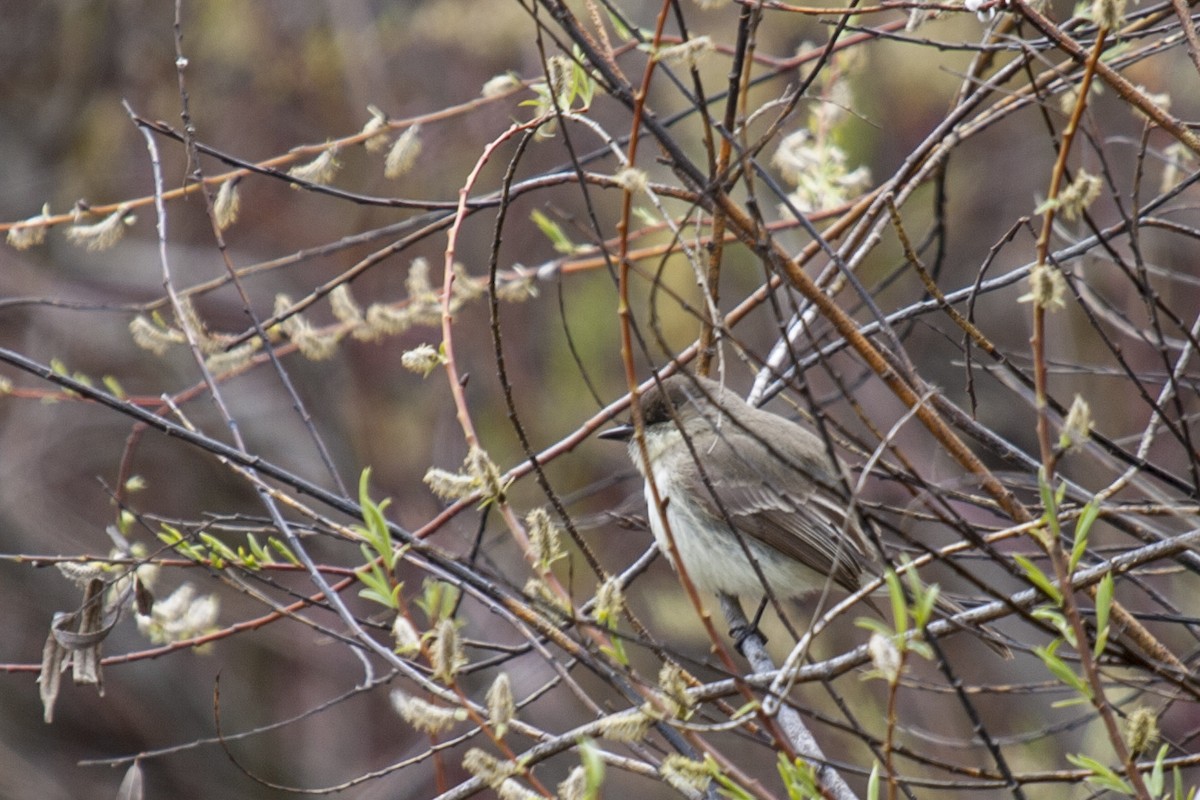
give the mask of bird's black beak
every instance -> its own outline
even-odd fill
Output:
[[[622,425],[606,430],[598,434],[598,438],[615,440],[620,441],[629,441],[633,437],[635,429],[633,425]]]

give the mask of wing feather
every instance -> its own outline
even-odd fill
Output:
[[[859,588],[864,565],[871,561],[861,529],[855,520],[846,518],[847,503],[837,491],[838,482],[817,436],[773,414],[748,409],[772,426],[794,426],[789,435],[765,443],[738,436],[739,449],[754,448],[759,453],[735,452],[723,435],[712,448],[725,450],[717,460],[730,464],[730,459],[755,466],[740,470],[723,469],[719,475],[707,473],[719,502],[706,490],[694,499],[717,526],[725,523],[721,508],[738,531],[807,566],[821,574],[830,575],[836,583],[851,591]],[[810,441],[794,438],[797,431]]]

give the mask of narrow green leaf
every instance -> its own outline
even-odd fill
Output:
[[[102,380],[104,385],[112,395],[120,399],[124,400],[127,396],[122,386],[115,376],[109,375],[103,375]]]
[[[870,774],[867,787],[867,796],[868,800],[879,800],[881,788],[880,773],[880,765],[878,761],[875,761]]]
[[[375,588],[364,588],[359,590],[358,595],[363,599],[386,606],[390,606],[391,604],[388,596],[380,593]]]
[[[584,768],[585,778],[585,788],[583,800],[596,800],[600,795],[600,789],[603,784],[605,773],[605,763],[594,741],[588,738],[584,738],[579,742],[578,749],[581,764]]]
[[[939,586],[935,584],[930,584],[924,587],[923,593],[919,596],[917,605],[913,612],[914,621],[919,629],[924,630],[932,618],[935,605],[940,592]]]
[[[1088,545],[1090,529],[1076,525],[1076,533],[1068,563],[1068,572],[1073,573],[1076,569],[1086,550]]]
[[[1044,469],[1039,468],[1038,477],[1038,487],[1044,510],[1045,517],[1047,522],[1055,510],[1054,496],[1050,484],[1047,482]]]
[[[1087,698],[1078,695],[1053,702],[1050,706],[1053,709],[1057,709],[1070,708],[1078,706],[1090,706],[1091,701]]]
[[[169,525],[163,524],[157,535],[159,539],[170,546],[174,546],[183,540],[183,536],[181,532]]]
[[[867,617],[860,617],[855,620],[855,625],[857,626],[890,638],[895,634],[883,620]]]
[[[1020,555],[1014,555],[1014,560],[1020,565],[1032,584],[1041,591],[1057,605],[1061,607],[1063,600],[1061,591],[1048,576],[1029,559]]]
[[[170,546],[179,554],[197,563],[203,563],[208,561],[208,555],[204,548],[198,547],[187,541],[182,533],[169,525],[163,524],[162,529],[156,536]]]
[[[784,753],[779,753],[777,759],[777,769],[783,781],[789,800],[815,800],[822,797],[813,767],[801,758],[797,757],[790,761]]]
[[[369,482],[372,468],[368,467],[361,472],[359,487],[359,499],[362,510],[365,529],[361,531],[370,543],[378,557],[382,558],[389,572],[394,568],[394,549],[390,531],[383,513],[390,501],[385,499],[382,503],[377,503],[372,500],[369,493]]]
[[[1055,627],[1061,637],[1075,648],[1075,642],[1074,631],[1064,615],[1059,609],[1048,606],[1041,606],[1030,611],[1033,617],[1047,621]]]
[[[461,591],[456,587],[443,581],[427,578],[423,581],[423,595],[415,601],[418,606],[426,615],[431,625],[435,625],[441,620],[452,616],[456,608]]]
[[[274,559],[266,548],[260,544],[256,538],[252,533],[247,533],[247,545],[258,561],[264,564],[271,564],[276,563]]]
[[[589,71],[581,65],[587,62],[585,55],[577,44],[574,49],[575,57],[575,65],[572,76],[573,84],[573,94],[577,95],[585,108],[590,107],[594,98],[596,83]]]
[[[623,666],[629,666],[629,661],[620,638],[614,637],[610,639],[611,645],[601,646],[601,651],[603,652],[615,661]]]
[[[211,553],[225,560],[237,563],[240,561],[237,554],[232,548],[216,537],[211,534],[202,531],[197,537],[207,545]]]
[[[245,568],[251,571],[260,571],[261,565],[256,556],[250,550],[240,544],[237,549],[237,562]]]
[[[1112,573],[1104,574],[1097,587],[1096,602],[1096,623],[1097,635],[1094,649],[1094,653],[1098,656],[1104,651],[1109,634],[1109,621],[1115,585]]]
[[[723,772],[715,771],[714,775],[714,779],[719,786],[718,793],[733,800],[754,800],[754,796],[735,782]]]
[[[897,633],[905,633],[908,628],[908,611],[907,602],[903,588],[897,575],[893,570],[889,569],[885,574],[885,579],[891,607],[894,628]]]
[[[1063,640],[1056,640],[1046,647],[1035,647],[1034,652],[1043,662],[1046,667],[1060,682],[1084,696],[1090,699],[1092,695],[1090,685],[1071,668],[1056,652]]]
[[[1062,483],[1058,490],[1053,489],[1047,480],[1043,469],[1039,469],[1039,490],[1045,511],[1043,517],[1055,542],[1059,539],[1061,532],[1058,516],[1058,511],[1067,484]]]
[[[1069,562],[1069,570],[1072,574],[1076,569],[1086,549],[1092,527],[1099,515],[1100,509],[1098,501],[1094,499],[1084,506],[1075,527],[1075,540]]]
[[[613,27],[615,36],[622,41],[629,41],[632,37],[632,33],[628,27],[621,19],[621,18],[610,9],[608,15],[610,23]]]
[[[1096,760],[1087,756],[1068,754],[1066,757],[1069,762],[1081,768],[1089,770],[1092,774],[1085,780],[1098,786],[1126,795],[1134,795],[1133,789],[1127,781],[1112,769]]]
[[[557,223],[539,210],[535,209],[530,214],[531,221],[551,243],[556,252],[570,255],[576,251],[576,246]]]
[[[288,546],[276,537],[271,536],[268,541],[269,545],[282,555],[287,561],[295,566],[302,566],[302,562],[291,551]]]
[[[1145,781],[1147,789],[1152,796],[1157,798],[1162,796],[1165,785],[1165,773],[1164,764],[1167,753],[1169,749],[1169,745],[1164,744],[1157,753],[1153,767],[1150,773],[1146,776]]]

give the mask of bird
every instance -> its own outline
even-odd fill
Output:
[[[644,478],[653,477],[679,560],[691,581],[698,589],[744,597],[763,596],[767,586],[776,597],[799,598],[834,584],[852,593],[884,573],[884,566],[845,497],[841,466],[817,434],[796,422],[750,405],[729,389],[708,378],[678,372],[662,379],[638,397],[647,456],[644,462],[631,424],[602,431],[601,438],[627,442],[630,459]],[[649,479],[643,485],[652,533],[660,550],[673,559],[666,528],[656,506]],[[963,610],[939,593],[935,604],[946,617]],[[989,630],[982,640],[1002,655],[1012,655]]]

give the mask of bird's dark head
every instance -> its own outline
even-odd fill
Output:
[[[681,420],[696,413],[698,402],[705,402],[704,398],[715,394],[720,386],[708,379],[677,373],[662,379],[638,396],[643,424],[648,428],[671,423],[675,420]],[[622,425],[600,433],[599,438],[628,441],[633,437],[634,425]]]

